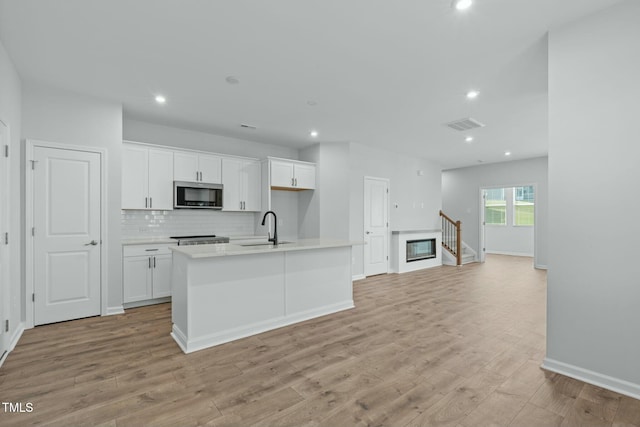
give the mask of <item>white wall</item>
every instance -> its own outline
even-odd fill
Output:
[[[546,268],[548,261],[547,249],[548,223],[547,215],[548,193],[548,161],[546,157],[532,159],[476,166],[443,171],[442,177],[442,204],[444,213],[453,218],[462,222],[462,231],[463,241],[480,254],[480,189],[487,187],[502,187],[536,184],[536,207],[535,246],[534,263],[537,268]]]
[[[260,143],[212,134],[165,126],[151,123],[133,120],[125,117],[123,123],[123,139],[128,140],[168,146],[173,147],[206,151],[232,155],[258,158],[262,159],[268,156],[298,159],[298,150],[291,148],[276,145]]]
[[[313,191],[305,191],[295,194],[298,204],[298,233],[300,238],[316,238],[320,237],[320,224],[321,220],[320,215],[320,194],[322,190],[318,177],[320,171],[324,168],[328,167],[320,163],[320,144],[316,144],[300,151],[300,160],[316,163],[316,189]]]
[[[22,128],[22,138],[101,148],[106,149],[107,193],[107,213],[105,238],[107,245],[107,307],[114,309],[122,306],[122,266],[120,210],[121,202],[121,158],[122,136],[122,105],[93,98],[31,84],[25,84],[23,93]]]
[[[321,143],[300,151],[300,159],[316,163],[317,168],[316,185],[316,190],[312,192],[300,192],[299,207],[300,237],[314,237],[331,238],[349,240],[349,210],[350,204],[349,195],[349,143]]]
[[[549,174],[550,197],[547,347],[545,366],[640,397],[640,267],[636,256],[640,226],[637,216],[640,206],[637,188],[640,178],[640,140],[638,130],[638,105],[640,98],[640,1],[628,0],[580,21],[550,32],[549,45],[549,105],[550,109]]]
[[[487,225],[485,235],[485,243],[486,253],[520,256],[524,256],[533,257],[534,253],[534,227],[526,226],[515,226],[511,225],[501,226],[495,226]]]
[[[21,80],[11,60],[5,51],[4,47],[0,42],[0,118],[9,127],[10,137],[9,178],[9,194],[2,194],[2,203],[9,203],[9,231],[10,235],[9,260],[10,268],[9,299],[9,313],[3,313],[10,322],[9,335],[14,342],[21,329],[25,311],[24,300],[25,290],[22,282],[24,266],[22,252],[24,247],[22,241],[23,231],[23,216],[21,212],[22,199],[21,194],[21,157],[20,152],[21,122],[22,116],[21,107],[22,101]]]
[[[390,230],[427,230],[440,229],[439,211],[442,205],[441,167],[428,160],[407,156],[390,151],[367,147],[357,143],[350,143],[349,150],[350,195],[349,222],[349,238],[354,241],[364,241],[364,177],[369,176],[390,179]],[[354,245],[352,271],[354,276],[364,275],[364,247]],[[423,171],[424,175],[418,176],[417,170]]]

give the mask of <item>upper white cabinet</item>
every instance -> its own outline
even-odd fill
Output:
[[[261,163],[257,160],[223,157],[222,162],[223,206],[223,211],[261,211]]]
[[[221,170],[221,157],[213,155],[200,154],[188,152],[174,151],[174,181],[198,182],[218,184],[222,183]]]
[[[315,189],[316,185],[316,168],[315,164],[311,163],[287,160],[279,159],[269,159],[271,188],[275,189],[292,190],[296,190]]]
[[[168,210],[173,209],[173,152],[169,150],[156,149],[129,143],[123,143],[122,184],[122,209],[145,209]]]

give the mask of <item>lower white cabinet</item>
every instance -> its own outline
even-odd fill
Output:
[[[171,296],[172,255],[167,244],[161,245],[132,245],[123,247],[123,300],[125,304]]]

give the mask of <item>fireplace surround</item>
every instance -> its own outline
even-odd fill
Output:
[[[441,243],[442,233],[438,228],[434,230],[396,230],[392,231],[391,257],[391,271],[397,273],[403,273],[442,265]]]

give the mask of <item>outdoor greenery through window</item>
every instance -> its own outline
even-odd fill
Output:
[[[514,225],[519,226],[534,226],[534,190],[533,186],[514,187]]]
[[[506,207],[505,188],[497,188],[495,189],[489,189],[485,190],[485,223],[488,225],[506,225]]]

